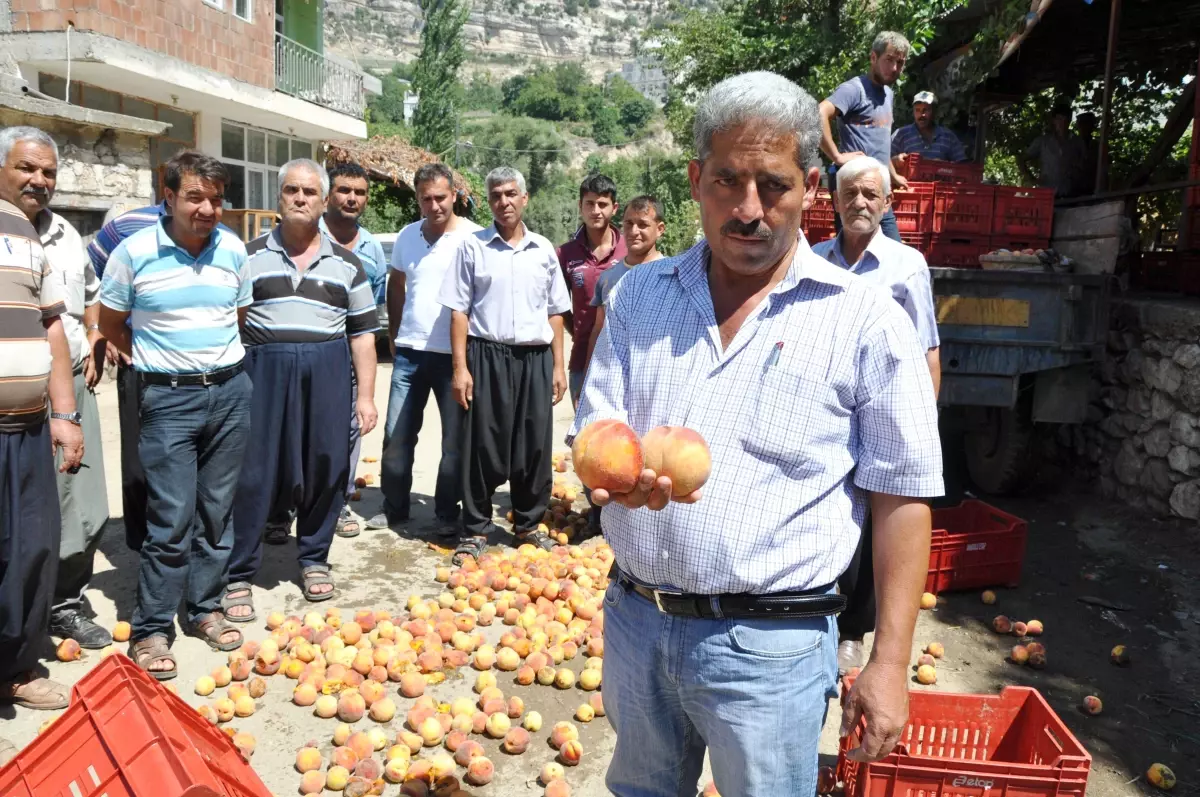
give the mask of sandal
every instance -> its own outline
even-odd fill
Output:
[[[39,710],[57,710],[65,708],[69,705],[69,694],[66,686],[46,678],[34,677],[31,672],[25,680],[14,680],[0,687],[0,701],[25,708]]]
[[[132,644],[129,649],[130,655],[138,665],[152,677],[160,681],[170,680],[177,677],[177,665],[174,657],[168,646],[167,639],[164,635],[154,635],[138,641]],[[170,670],[152,670],[151,666],[157,662],[169,661],[172,666]]]
[[[353,538],[359,536],[360,532],[360,526],[358,521],[351,513],[349,507],[345,507],[339,517],[335,529],[335,534],[340,537],[345,538]]]
[[[545,532],[536,530],[532,531],[514,534],[514,547],[518,547],[524,544],[530,544],[547,551],[551,551],[556,547],[557,543],[548,536]]]
[[[308,566],[301,571],[302,581],[302,589],[305,599],[310,602],[322,602],[330,599],[335,595],[336,589],[332,589],[326,592],[312,592],[313,587],[327,584],[334,587],[335,583],[331,576],[331,567],[327,564]]]
[[[264,540],[267,544],[274,545],[283,545],[288,543],[290,536],[290,522],[276,522],[274,523],[268,522],[265,528]]]
[[[220,601],[221,608],[225,616],[229,621],[237,623],[249,623],[255,621],[257,617],[254,607],[252,592],[252,585],[248,582],[240,581],[231,583],[226,586]],[[231,608],[240,606],[248,606],[251,610],[249,614],[243,615],[234,615],[230,613]],[[235,597],[230,594],[240,592],[245,594]]]
[[[193,632],[199,635],[214,650],[224,652],[232,651],[242,646],[244,641],[242,633],[228,621],[222,612],[216,611],[205,615],[193,625]],[[237,635],[236,640],[228,642],[221,641],[223,636],[234,631]]]
[[[485,537],[476,537],[472,536],[461,540],[454,551],[451,561],[454,566],[458,567],[462,566],[466,557],[473,557],[477,562],[487,548],[487,541]]]
[[[9,740],[4,738],[0,738],[0,768],[16,757],[18,750],[15,744]]]

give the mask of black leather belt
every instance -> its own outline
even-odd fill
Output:
[[[637,584],[618,571],[616,577],[619,586],[635,593],[656,605],[660,612],[675,616],[714,619],[719,617],[731,619],[804,618],[836,615],[845,609],[847,601],[846,596],[830,592],[832,584],[801,592],[761,594],[723,594],[715,596],[681,593],[654,589]],[[720,612],[713,610],[714,599]]]
[[[138,375],[142,384],[176,387],[181,386],[207,386],[218,385],[231,379],[243,372],[243,363],[208,372],[192,374],[173,374],[153,372],[139,371]]]

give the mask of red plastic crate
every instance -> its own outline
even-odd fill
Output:
[[[927,258],[928,266],[962,268],[979,268],[979,257],[991,251],[990,238],[958,234],[942,234],[933,233],[931,237]]]
[[[959,233],[984,236],[991,235],[996,192],[996,186],[974,185],[956,185],[940,184],[935,188],[933,233]]]
[[[826,227],[814,226],[803,230],[806,240],[810,246],[835,237],[837,233],[833,226]]]
[[[901,231],[900,236],[903,243],[916,249],[921,252],[924,256],[928,257],[930,247],[931,233],[926,232],[922,233],[914,233]]]
[[[914,154],[909,154],[908,177],[913,180],[961,184],[978,184],[983,182],[984,166],[980,164],[969,162],[952,162],[933,159],[926,159]]]
[[[1023,520],[976,499],[969,499],[954,507],[933,510],[929,569],[925,589],[929,593],[993,586],[1017,586],[1020,581],[1029,525]]]
[[[933,215],[935,184],[931,182],[926,183],[910,182],[908,191],[894,191],[892,195],[892,209],[896,217],[898,228],[901,233],[928,233],[933,231]]]
[[[1084,797],[1092,757],[1035,688],[1007,686],[997,695],[954,694],[920,690],[910,692],[909,719],[896,750],[879,762],[863,765],[846,759],[847,750],[858,746],[866,723],[862,723],[840,743],[837,772],[847,797],[936,797],[965,797],[969,795],[1011,795],[1015,797]],[[848,679],[843,700],[853,682]]]
[[[1007,249],[1013,252],[1028,249],[1044,249],[1050,246],[1049,238],[1025,237],[1019,237],[1003,235],[994,235],[989,238],[990,251],[995,251],[1001,249]]]
[[[1054,207],[1054,189],[997,186],[995,190],[995,216],[992,229],[992,235],[1004,235],[1022,238],[1049,239],[1052,234]]]
[[[824,189],[818,189],[814,200],[809,209],[804,212],[802,226],[807,229],[813,227],[833,229],[836,213],[830,192]]]
[[[7,797],[202,797],[271,797],[270,792],[240,755],[228,736],[204,720],[191,706],[169,692],[125,656],[117,654],[104,659],[73,688],[69,709],[0,771],[0,795]]]

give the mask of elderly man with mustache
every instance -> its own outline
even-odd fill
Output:
[[[838,237],[815,245],[813,251],[830,262],[888,291],[911,319],[923,348],[936,395],[940,386],[939,339],[929,271],[924,258],[916,249],[893,240],[881,231],[881,222],[891,205],[891,182],[888,168],[874,158],[862,155],[847,162],[839,171],[834,202],[843,224]],[[875,599],[871,536],[865,530],[850,566],[839,581],[842,594],[848,597],[847,609],[838,617],[839,639],[838,662],[840,675],[863,665],[863,637],[875,629]]]

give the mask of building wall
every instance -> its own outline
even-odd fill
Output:
[[[12,31],[63,31],[70,22],[76,30],[86,30],[115,38],[268,89],[274,89],[274,0],[252,0],[252,22],[246,22],[233,13],[233,0],[213,0],[223,7],[218,8],[201,0],[10,0]]]

